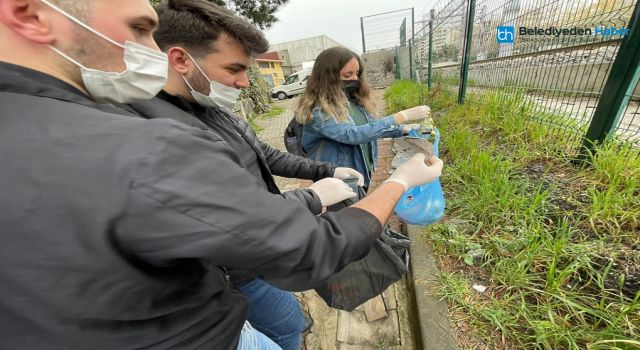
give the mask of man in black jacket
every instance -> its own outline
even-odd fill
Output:
[[[155,99],[134,104],[130,106],[146,118],[172,118],[201,129],[214,131],[239,155],[242,166],[255,176],[270,193],[281,194],[273,178],[273,174],[283,177],[316,180],[334,176],[338,178],[357,177],[361,185],[363,181],[361,173],[349,168],[339,168],[329,163],[316,162],[303,157],[280,151],[259,140],[253,130],[247,123],[230,112],[235,100],[231,98],[219,98],[222,88],[232,96],[239,94],[239,88],[248,88],[247,70],[253,55],[265,52],[268,48],[268,42],[260,31],[245,20],[225,9],[204,0],[180,0],[167,2],[157,8],[160,24],[154,35],[155,40],[164,52],[169,52],[172,59],[169,78],[165,89]],[[248,320],[256,329],[269,337],[284,350],[298,350],[301,346],[301,335],[305,328],[305,322],[300,306],[292,293],[269,285],[251,271],[229,270],[231,280],[250,300]],[[296,199],[306,204],[314,214],[320,214],[322,208],[335,203],[324,200],[324,204],[318,199],[342,190],[342,186],[327,186],[325,182],[335,180],[326,179],[306,189],[290,191],[282,194],[285,198]],[[343,199],[347,193],[337,193],[334,198]],[[182,113],[176,113],[176,108],[192,117],[186,119]],[[209,59],[195,61],[194,57]]]
[[[130,103],[157,94],[166,80],[166,56],[160,53],[151,35],[158,17],[146,0],[1,0],[0,9],[0,181],[0,349],[235,349],[250,329],[244,332],[248,300],[228,284],[222,266],[254,271],[270,283],[291,290],[308,289],[368,252],[405,188],[430,182],[440,174],[442,163],[435,158],[431,167],[419,156],[400,166],[387,182],[351,208],[316,216],[304,205],[271,193],[241,166],[240,157],[218,136],[168,119],[146,120],[104,102]]]

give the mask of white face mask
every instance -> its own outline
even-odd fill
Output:
[[[168,59],[166,54],[136,43],[127,41],[122,45],[90,27],[46,0],[41,1],[77,24],[115,45],[124,48],[124,61],[127,68],[122,72],[107,72],[85,67],[53,46],[48,46],[56,53],[81,68],[81,75],[86,89],[94,100],[101,103],[105,102],[128,103],[151,99],[165,87],[168,74]]]
[[[191,90],[191,93],[195,101],[200,105],[204,107],[219,107],[228,109],[232,109],[241,93],[241,90],[224,85],[212,80],[210,80],[204,72],[188,52],[187,54],[189,57],[203,76],[210,82],[210,90],[209,95],[205,95],[194,90],[185,77],[183,75],[183,78],[188,86]]]

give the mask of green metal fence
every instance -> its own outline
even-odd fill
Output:
[[[541,122],[549,126],[550,131],[568,140],[577,152],[609,137],[628,143],[640,151],[640,34],[640,12],[637,0],[581,0],[575,1],[535,0],[442,0],[426,13],[418,14],[413,36],[408,40],[411,57],[407,60],[397,60],[399,72],[412,71],[409,76],[428,84],[439,84],[457,92],[461,104],[469,92],[480,96],[498,91],[505,93],[519,93],[538,113]]]

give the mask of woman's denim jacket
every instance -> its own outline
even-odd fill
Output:
[[[374,168],[377,162],[377,139],[388,137],[394,138],[402,136],[402,126],[397,123],[393,116],[377,119],[362,108],[358,106],[366,115],[368,123],[357,127],[351,115],[346,122],[339,122],[332,116],[328,115],[317,106],[312,109],[312,122],[303,126],[302,144],[307,153],[307,158],[332,163],[344,167],[350,167],[362,173],[365,179],[365,185],[369,187],[370,175],[366,169],[362,144],[370,143],[372,148]]]

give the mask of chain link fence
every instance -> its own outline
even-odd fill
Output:
[[[498,93],[519,94],[549,128],[551,132],[566,139],[576,151],[611,136],[640,150],[640,87],[638,83],[640,72],[640,32],[637,0],[582,0],[567,2],[552,0],[441,0],[431,10],[418,15],[413,35],[408,37],[406,46],[396,45],[396,79],[416,79],[431,86],[435,84],[457,91],[460,103],[464,102],[467,92],[475,93],[475,103],[482,103],[482,96]],[[380,28],[397,27],[398,23],[383,16],[369,16],[377,21],[368,23],[367,31],[363,30],[363,43],[369,42],[369,33],[376,33],[374,23]],[[387,29],[387,36],[400,36],[398,30]],[[396,43],[387,39],[389,45]]]
[[[410,8],[373,15],[369,16],[361,17],[361,26],[363,53],[384,49],[395,47],[407,47],[407,41],[414,37],[415,29],[415,25],[414,10]]]

